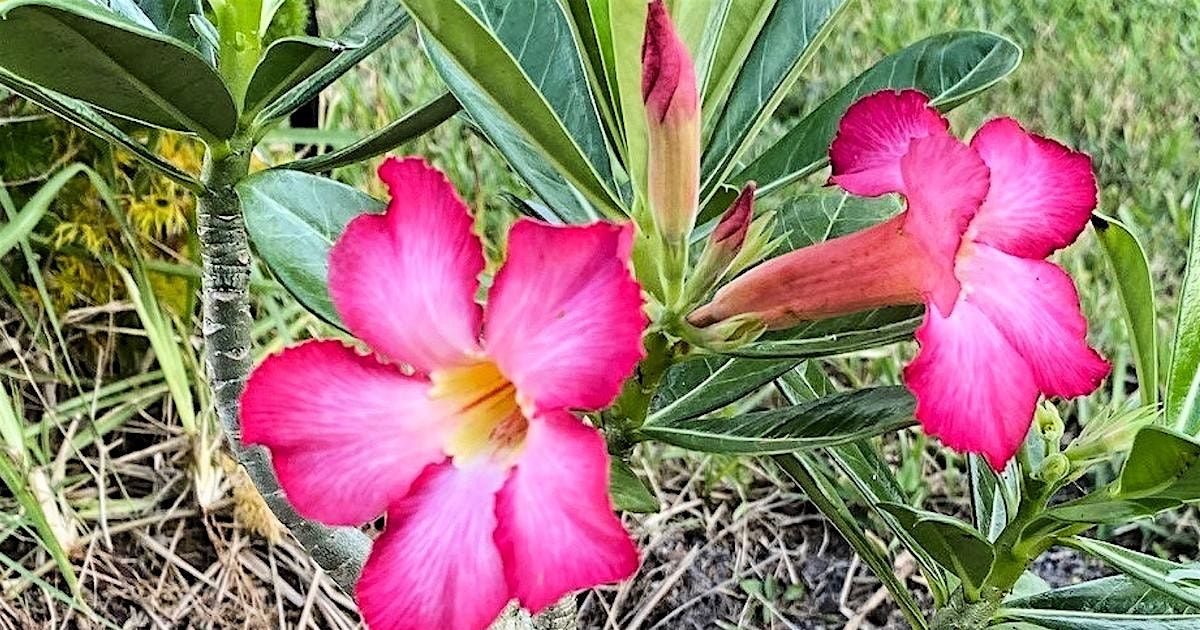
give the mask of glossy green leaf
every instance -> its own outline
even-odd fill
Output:
[[[258,254],[295,298],[311,312],[328,322],[340,327],[341,323],[328,292],[328,256],[333,244],[353,218],[363,213],[378,212],[385,208],[383,203],[353,188],[329,179],[296,171],[278,169],[265,171],[252,175],[237,185],[237,192],[244,209],[247,230]]]
[[[446,93],[429,102],[400,119],[350,145],[332,152],[288,163],[284,168],[316,173],[330,170],[372,158],[390,151],[411,140],[424,134],[447,120],[462,109],[452,94]]]
[[[828,98],[731,179],[736,184],[754,179],[759,185],[759,194],[764,195],[823,167],[827,161],[827,152],[841,118],[848,107],[862,96],[887,88],[895,89],[914,88],[925,92],[941,110],[946,111],[962,103],[996,83],[1013,71],[1020,62],[1021,50],[1012,40],[991,33],[972,31],[961,31],[939,34],[922,40],[886,57]]]
[[[776,0],[730,0],[715,51],[710,63],[703,89],[703,111],[708,112],[718,112],[722,109],[730,90],[767,19],[775,6]]]
[[[991,570],[995,557],[995,552],[990,543],[974,528],[956,519],[936,513],[917,509],[907,505],[889,503],[879,506],[894,516],[932,556],[936,561],[959,577],[968,593],[978,594]]]
[[[1115,276],[1118,293],[1129,330],[1143,405],[1154,405],[1158,403],[1158,354],[1156,310],[1152,278],[1144,249],[1132,232],[1119,221],[1099,214],[1093,214],[1092,222]]]
[[[806,323],[790,329],[768,333],[757,341],[733,350],[728,354],[745,358],[772,359],[807,359],[839,355],[883,346],[909,339],[921,322],[922,309],[918,307],[891,307],[830,319]]]
[[[612,69],[611,89],[620,111],[625,142],[625,166],[630,178],[640,194],[644,194],[647,177],[646,169],[648,146],[645,112],[641,90],[641,57],[648,3],[644,0],[607,0],[609,21],[608,38],[611,47]]]
[[[720,417],[691,418],[667,423],[647,423],[640,430],[644,437],[693,450],[717,453],[772,454],[846,443],[900,429],[912,424],[914,402],[907,390],[899,387],[879,387],[837,394],[817,400],[778,409],[743,414],[732,418]]]
[[[1148,497],[1172,499],[1182,501],[1200,501],[1200,442],[1160,427],[1150,426],[1138,432],[1120,476],[1117,495],[1121,497]]]
[[[1043,592],[1028,596],[1011,598],[1005,601],[1005,605],[1016,608],[1047,609],[1112,614],[1145,615],[1200,614],[1200,607],[1192,606],[1153,588],[1142,582],[1120,575],[1093,580]],[[1189,568],[1198,569],[1200,565],[1192,564]]]
[[[263,126],[288,115],[299,107],[317,97],[319,93],[368,56],[388,42],[412,22],[398,0],[367,0],[336,39],[344,48],[331,60],[266,106],[256,119],[256,124]]]
[[[177,40],[133,23],[81,0],[11,0],[0,5],[0,67],[38,86],[87,102],[114,114],[167,129],[194,132],[210,138],[227,138],[233,135],[237,121],[237,109],[223,81],[198,53]]]
[[[357,47],[357,42],[349,44],[339,41],[307,36],[295,36],[278,39],[270,45],[259,62],[247,87],[243,108],[247,112],[256,112],[330,63],[343,51]]]
[[[608,55],[611,51],[611,43],[601,37],[608,32],[607,11],[607,1],[599,2],[595,0],[564,0],[577,41],[577,46],[581,50],[589,82],[604,123],[607,127],[609,140],[623,157],[624,152],[619,110],[612,96]]]
[[[798,78],[802,69],[807,65],[847,4],[845,0],[777,0],[734,81],[730,96],[712,126],[712,131],[702,157],[702,201],[723,181],[741,154],[750,144]]]
[[[1168,561],[1102,541],[1078,537],[1074,537],[1063,542],[1074,548],[1097,558],[1131,578],[1140,582],[1193,607],[1200,607],[1200,568]]]
[[[997,611],[995,618],[1012,622],[993,626],[997,630],[1194,630],[1200,626],[1200,615],[1131,615],[1037,609],[1009,608],[1005,607]]]
[[[201,185],[198,179],[173,165],[152,152],[137,140],[127,134],[86,103],[43,88],[23,80],[0,69],[0,84],[67,121],[102,139],[120,146],[170,178],[193,190],[199,190]]]
[[[796,361],[768,361],[720,357],[705,357],[674,365],[666,375],[667,385],[659,391],[664,395],[656,398],[657,409],[646,420],[652,424],[671,424],[717,410],[759,390],[793,367]]]
[[[1119,524],[1177,507],[1183,503],[1200,500],[1200,443],[1163,427],[1149,426],[1138,432],[1117,483],[1108,489],[1097,491],[1080,499],[1057,505],[1046,512],[1047,517],[1074,522]]]
[[[1165,405],[1167,421],[1187,435],[1200,436],[1200,184],[1194,196],[1191,218],[1191,234],[1187,257],[1187,265],[1181,286],[1180,303],[1177,317],[1170,369],[1168,373]]]
[[[404,0],[415,20],[421,24],[432,63],[466,110],[529,185],[549,204],[560,203],[567,194],[562,189],[567,182],[605,213],[614,217],[624,216],[617,198],[605,137],[569,21],[558,1],[546,0],[512,3],[501,0]]]
[[[183,42],[200,52],[202,56],[209,57],[212,53],[212,49],[192,25],[192,15],[204,15],[203,0],[136,0],[136,5],[140,8],[143,13],[159,32]],[[134,0],[125,0],[130,3]]]
[[[661,507],[658,500],[631,468],[617,457],[611,457],[610,462],[609,488],[614,508],[619,511],[638,513],[653,513],[658,511]]]
[[[968,478],[971,491],[972,513],[976,529],[985,534],[988,540],[995,541],[1008,523],[1016,514],[1019,495],[1019,474],[1014,465],[1010,465],[1004,473],[996,473],[981,456],[971,454],[968,458]]]

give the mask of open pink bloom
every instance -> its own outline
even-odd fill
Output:
[[[510,231],[507,260],[495,277],[484,309],[475,301],[485,257],[467,209],[445,177],[419,159],[389,160],[379,170],[393,198],[385,213],[354,218],[331,252],[329,289],[344,323],[376,353],[366,357],[337,341],[311,341],[266,359],[250,377],[241,406],[245,442],[267,446],[286,495],[303,516],[334,525],[358,525],[387,513],[387,521],[358,582],[357,599],[371,630],[483,630],[513,597],[531,611],[539,611],[571,591],[625,578],[638,567],[637,551],[612,510],[608,492],[608,456],[601,434],[572,415],[571,410],[597,410],[610,404],[642,355],[641,335],[646,325],[640,290],[629,270],[632,228],[606,223],[558,228],[521,219]]]
[[[1088,157],[1028,132],[1010,118],[993,119],[977,131],[969,146],[950,135],[946,120],[917,91],[885,91],[863,98],[846,112],[830,151],[834,182],[853,194],[871,196],[900,192],[908,203],[904,213],[877,226],[790,253],[761,265],[719,292],[712,303],[693,314],[692,321],[703,326],[739,313],[757,313],[772,328],[888,305],[926,303],[926,318],[916,335],[922,350],[905,371],[905,381],[917,398],[916,416],[927,431],[955,449],[983,454],[994,468],[1001,469],[1019,448],[1029,428],[1039,394],[1072,398],[1095,390],[1110,368],[1086,343],[1086,327],[1074,285],[1062,269],[1043,258],[1078,238],[1096,204],[1096,186]]]

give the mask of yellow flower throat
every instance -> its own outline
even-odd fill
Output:
[[[445,403],[459,424],[459,428],[452,434],[446,445],[446,453],[457,461],[466,461],[485,454],[495,454],[503,457],[515,454],[523,443],[528,426],[528,422],[517,400],[517,389],[501,372],[495,364],[489,361],[481,361],[466,366],[438,370],[431,373],[432,386],[429,396]]]

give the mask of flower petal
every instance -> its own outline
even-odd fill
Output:
[[[915,360],[905,368],[905,382],[917,399],[916,416],[927,434],[939,437],[946,445],[958,450],[983,454],[994,469],[1001,470],[1021,446],[1031,424],[1038,395],[1030,368],[1024,359],[977,306],[961,300],[949,317],[944,317],[935,305],[928,308],[925,321],[915,334],[921,348]]]
[[[358,525],[381,515],[392,501],[405,496],[411,483],[427,464],[445,459],[441,444],[454,425],[433,407],[426,395],[429,384],[425,379],[406,376],[393,366],[381,364],[373,357],[364,357],[337,341],[311,341],[266,359],[250,377],[241,400],[241,414],[244,443],[269,447],[273,465],[288,499],[303,516],[329,524]]]
[[[1010,344],[1022,354],[1033,371],[1034,378],[1041,391],[1049,395],[1068,397],[1080,396],[1094,391],[1109,372],[1110,365],[1088,346],[1086,338],[1087,323],[1081,312],[1079,298],[1071,278],[1060,268],[1049,262],[1016,257],[985,245],[974,244],[959,266],[968,290],[967,300],[977,305],[1003,333]]]
[[[385,532],[377,539],[357,585],[357,600],[368,627],[375,630],[483,630],[497,617],[510,598],[499,553],[493,539],[496,526],[495,495],[505,480],[505,471],[500,467],[482,460],[467,470],[448,463],[430,466],[414,484],[411,494],[389,510]]]
[[[477,351],[482,308],[476,303],[477,277],[485,265],[480,240],[472,231],[473,221],[462,201],[444,175],[418,158],[400,160],[388,159],[379,170],[380,177],[388,184],[392,198],[387,210],[381,215],[365,214],[354,219],[332,250],[330,260],[330,293],[340,315],[350,330],[377,351],[395,361],[407,363],[424,372],[465,363],[464,357]]]
[[[912,140],[909,151],[900,159],[900,168],[908,204],[904,222],[904,231],[914,237],[926,254],[930,263],[929,294],[943,312],[951,313],[961,287],[954,273],[955,260],[963,235],[987,193],[988,187],[988,169],[972,149],[950,135],[938,135]]]
[[[971,143],[991,170],[991,189],[971,228],[975,239],[1017,256],[1040,259],[1073,242],[1084,228],[1097,201],[1097,188],[1089,156],[1070,150],[1054,141],[1028,133],[1015,120],[1004,118],[990,121],[978,130]]]
[[[498,497],[497,512],[499,519],[496,541],[504,561],[506,575],[515,595],[524,607],[535,612],[553,603],[569,592],[627,578],[638,569],[637,549],[613,512],[608,490],[609,462],[604,441],[598,431],[565,412],[532,419],[519,461]]]
[[[948,121],[929,105],[929,97],[916,90],[895,91],[885,90],[864,97],[849,107],[840,122],[838,131],[831,145],[832,181],[853,194],[864,196],[874,196],[903,191],[904,184],[900,170],[900,159],[908,152],[910,142],[914,139],[934,135],[948,135]]]
[[[486,351],[516,387],[530,416],[539,410],[600,409],[611,403],[643,354],[641,335],[647,323],[640,288],[630,273],[629,260],[633,226],[598,223],[586,226],[557,227],[530,220],[520,220],[509,234],[507,260],[497,275],[489,296],[485,322]]]

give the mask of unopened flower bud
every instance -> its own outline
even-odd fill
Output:
[[[695,328],[685,323],[680,334],[691,344],[716,352],[726,352],[743,346],[757,339],[766,329],[761,319],[752,314],[735,316],[705,328]]]
[[[685,45],[676,32],[662,0],[656,0],[649,5],[642,52],[642,91],[646,111],[648,150],[647,180],[648,202],[657,229],[667,243],[680,243],[686,240],[693,227],[698,208],[701,130],[699,100],[693,62]]]
[[[701,300],[727,272],[733,262],[741,251],[751,225],[755,187],[754,182],[749,182],[721,217],[717,225],[709,237],[705,248],[689,280],[688,295],[692,300]]]
[[[1070,473],[1072,466],[1071,462],[1068,457],[1061,453],[1053,453],[1045,458],[1037,474],[1039,479],[1046,483],[1054,483],[1064,478]]]
[[[1049,449],[1057,450],[1065,430],[1065,425],[1056,407],[1048,403],[1041,403],[1035,411],[1035,422],[1038,430]]]

